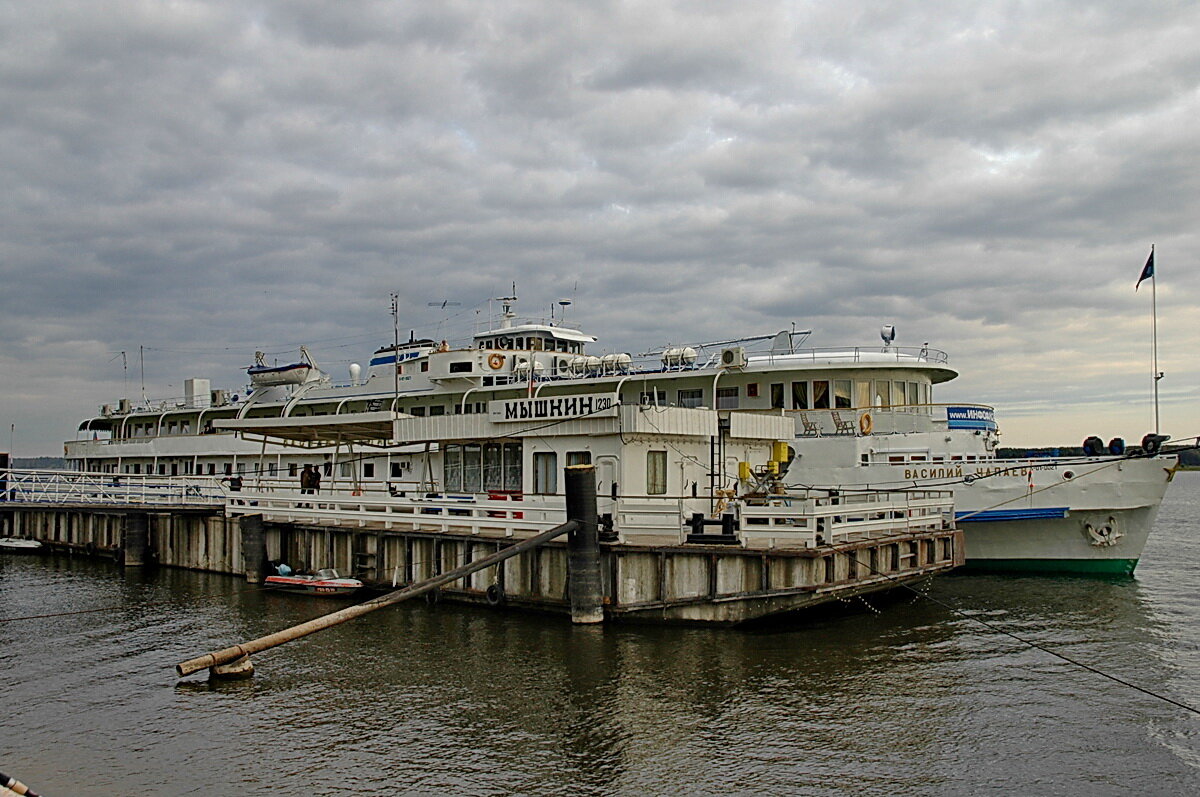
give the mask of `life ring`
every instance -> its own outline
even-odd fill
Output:
[[[498,353],[491,353],[488,358],[488,364],[492,370],[499,370],[504,364],[505,360],[505,355]]]
[[[873,417],[868,413],[863,413],[859,419],[859,423],[860,433],[865,436],[870,435],[873,429]]]

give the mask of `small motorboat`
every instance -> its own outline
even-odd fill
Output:
[[[286,591],[325,596],[352,595],[364,586],[361,581],[351,578],[342,578],[335,569],[320,569],[313,575],[301,575],[292,573],[287,575],[272,575],[267,577],[264,582],[267,587]]]
[[[41,552],[45,547],[42,543],[36,540],[7,537],[5,538],[0,538],[0,553],[12,553],[17,554]]]

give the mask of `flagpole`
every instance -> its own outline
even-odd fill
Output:
[[[1154,402],[1155,420],[1155,435],[1160,434],[1159,389],[1158,384],[1163,375],[1159,370],[1157,360],[1157,323],[1156,300],[1156,279],[1153,273],[1151,277],[1152,289],[1152,349],[1153,371]],[[1151,258],[1154,253],[1154,245],[1152,244]],[[1153,269],[1157,271],[1157,262]]]

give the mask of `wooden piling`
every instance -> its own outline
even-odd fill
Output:
[[[566,509],[568,519],[576,521],[578,527],[568,535],[568,589],[572,622],[578,624],[590,624],[604,622],[602,595],[595,470],[593,464],[568,466],[565,470]]]
[[[123,566],[128,567],[141,567],[146,564],[149,535],[149,518],[147,514],[138,512],[126,514],[121,546],[123,554]]]
[[[239,523],[241,538],[241,548],[245,578],[248,583],[262,583],[267,561],[262,515],[258,514],[240,516]]]

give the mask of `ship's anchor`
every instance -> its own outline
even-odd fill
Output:
[[[1097,547],[1108,547],[1116,545],[1125,534],[1120,529],[1114,517],[1109,516],[1103,524],[1097,525],[1090,523],[1084,523],[1084,529],[1092,546]]]

